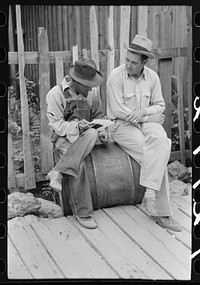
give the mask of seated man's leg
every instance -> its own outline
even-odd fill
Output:
[[[49,186],[53,189],[59,192],[62,190],[61,181],[62,177],[61,173],[56,170],[54,165],[52,170],[48,173],[47,178],[48,180],[49,178],[50,182]],[[54,148],[56,149],[54,150],[56,153],[56,159],[55,163],[57,163],[64,153],[66,153],[67,150],[71,144],[67,139],[66,137],[58,137],[57,141],[56,142]]]
[[[69,199],[69,203],[73,214],[82,226],[86,227],[87,228],[96,228],[97,226],[93,219],[93,213],[94,215],[92,201],[89,182],[85,165],[85,161],[80,162],[80,167],[79,171],[78,176],[76,179],[72,178],[67,175],[65,175],[64,180],[68,179],[67,184],[68,187],[64,187],[62,193],[63,201],[65,204],[65,199]]]
[[[168,176],[167,165],[169,160],[171,148],[171,141],[168,137],[162,125],[155,123],[144,123],[142,129],[145,136],[144,153],[144,157],[142,162],[141,169],[140,183],[147,188],[146,192],[150,190],[150,191],[155,190],[156,206],[157,210],[155,216],[158,216],[157,220],[160,225],[166,228],[176,231],[181,231],[181,226],[171,218],[172,212],[170,205],[170,197]]]
[[[98,131],[92,128],[87,130],[79,136],[79,137],[67,150],[62,156],[60,160],[54,169],[58,171],[72,176],[77,179],[79,171],[81,161],[83,161],[85,157],[89,154],[94,147],[98,138]]]
[[[119,144],[120,147],[141,165],[143,156],[143,147],[145,140],[144,136],[141,131],[141,130],[131,124],[123,122],[121,122],[115,126],[111,129],[111,134],[112,138],[115,142]]]

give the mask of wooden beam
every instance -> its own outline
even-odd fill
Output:
[[[29,120],[29,114],[28,103],[26,87],[24,73],[24,68],[25,64],[24,57],[24,52],[23,37],[21,23],[21,12],[20,5],[16,5],[16,11],[17,33],[17,39],[18,51],[19,73],[20,90],[21,108],[22,121],[23,139],[23,145],[24,163],[25,185],[25,190],[37,188],[36,187],[35,176],[33,159],[32,157],[32,153],[30,137]]]
[[[178,57],[178,48],[156,48],[151,50],[159,59],[167,59],[174,58]],[[55,63],[55,58],[58,57],[62,57],[63,61],[65,61],[67,57],[67,61],[72,61],[72,51],[49,51],[48,54],[50,63]],[[25,65],[26,64],[38,64],[39,58],[38,52],[36,51],[34,52],[24,52]],[[18,53],[16,52],[8,52],[8,64],[18,64]],[[182,57],[187,57],[187,47],[180,47],[180,52],[179,56]],[[99,58],[100,62],[102,60],[101,55],[102,54],[107,54],[109,50],[99,50]],[[115,50],[116,55],[117,59],[118,60],[120,56],[120,50]],[[88,56],[91,56],[91,52],[92,51],[88,50]],[[79,51],[80,56],[82,56],[82,51]],[[105,59],[105,56],[102,57]]]
[[[42,174],[46,174],[52,169],[53,165],[53,157],[52,144],[50,140],[50,137],[51,133],[50,128],[48,124],[48,120],[46,114],[46,96],[48,92],[50,89],[50,67],[48,53],[49,49],[48,44],[47,30],[44,30],[44,28],[40,27],[38,29],[38,39],[39,61],[39,83],[40,105],[40,130],[41,152],[41,160]]]
[[[120,64],[124,63],[127,50],[124,48],[124,44],[127,46],[129,46],[129,40],[130,22],[130,6],[121,6],[120,10],[121,12],[120,17],[121,15],[120,24]]]

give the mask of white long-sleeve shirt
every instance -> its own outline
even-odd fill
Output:
[[[165,109],[165,103],[162,94],[161,85],[160,80],[156,72],[149,68],[145,66],[142,73],[138,79],[136,80],[131,76],[127,74],[126,68],[125,64],[123,64],[113,70],[110,74],[107,81],[107,114],[110,119],[117,119],[125,120],[132,110],[136,109],[145,108],[147,115],[158,113],[163,113]],[[147,118],[147,116],[144,116],[144,122]]]

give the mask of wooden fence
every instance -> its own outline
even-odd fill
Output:
[[[25,79],[24,74],[25,66],[34,64],[38,65],[39,79],[40,114],[41,167],[43,176],[53,167],[52,145],[49,139],[50,135],[50,131],[46,115],[46,95],[50,88],[50,64],[55,65],[56,83],[60,83],[65,73],[65,68],[79,58],[86,57],[92,57],[99,68],[104,78],[104,81],[101,87],[101,94],[104,110],[106,113],[106,84],[107,76],[114,67],[124,62],[125,51],[123,44],[129,45],[130,6],[121,6],[120,39],[120,45],[119,49],[115,49],[113,27],[113,6],[109,6],[108,28],[109,50],[99,50],[98,33],[98,28],[95,7],[91,5],[90,12],[90,50],[84,49],[80,50],[77,44],[73,46],[71,51],[49,51],[49,44],[47,30],[42,27],[38,27],[38,51],[25,52],[22,35],[21,18],[20,6],[16,5],[16,11],[18,52],[9,52],[8,57],[8,63],[11,65],[18,65],[19,69],[20,92],[22,113],[23,143],[25,189],[35,189],[36,181],[42,179],[35,177],[31,148],[29,126],[27,95],[25,85]],[[185,149],[183,115],[183,90],[186,81],[188,90],[192,94],[190,82],[191,78],[191,64],[188,65],[186,74],[183,61],[188,61],[191,50],[185,45],[187,41],[172,48],[171,42],[168,40],[172,38],[171,22],[171,18],[169,13],[165,11],[158,16],[158,30],[159,40],[156,47],[152,50],[157,56],[156,60],[149,60],[148,66],[158,71],[161,81],[163,94],[166,104],[166,118],[164,126],[169,137],[171,137],[171,116],[172,100],[171,95],[172,87],[172,79],[174,67],[176,68],[176,73],[178,97],[178,112],[180,140],[180,151],[172,152],[171,156],[171,160],[178,159],[185,164],[185,159],[190,156],[190,151]],[[146,10],[141,7],[141,18],[142,23],[138,22],[138,33],[146,35],[144,29],[145,25],[147,26]],[[14,171],[12,165],[12,159],[8,159],[10,164],[8,174],[8,187],[15,187],[15,182],[13,179]],[[11,139],[9,136],[9,145],[12,145]],[[191,112],[189,112],[189,119],[191,122]],[[10,150],[8,157],[13,153]],[[189,78],[183,82],[183,78]],[[190,100],[188,94],[188,105]],[[152,39],[154,37],[152,31]]]

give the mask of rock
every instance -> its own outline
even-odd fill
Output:
[[[174,180],[169,184],[170,190],[170,196],[173,197],[179,197],[183,195],[185,195],[186,191],[188,194],[188,185],[183,182],[179,180]]]
[[[40,198],[35,198],[40,202],[41,206],[37,212],[36,215],[41,216],[47,218],[45,217],[51,218],[55,218],[62,217],[63,215],[61,207],[54,203],[50,201]]]
[[[27,214],[29,215],[26,215],[22,217],[16,217],[12,219],[11,218],[8,222],[8,227],[22,226],[26,224],[29,224],[44,220],[47,220],[44,218],[42,218],[32,214]]]
[[[8,219],[11,219],[18,216],[24,216],[31,213],[36,213],[40,207],[41,205],[40,201],[35,198],[32,193],[25,193],[15,192],[8,195]]]
[[[178,161],[177,160],[169,164],[168,165],[169,180],[171,181],[175,180],[179,180],[184,181],[184,182],[189,180],[191,173],[190,175],[190,170]]]

